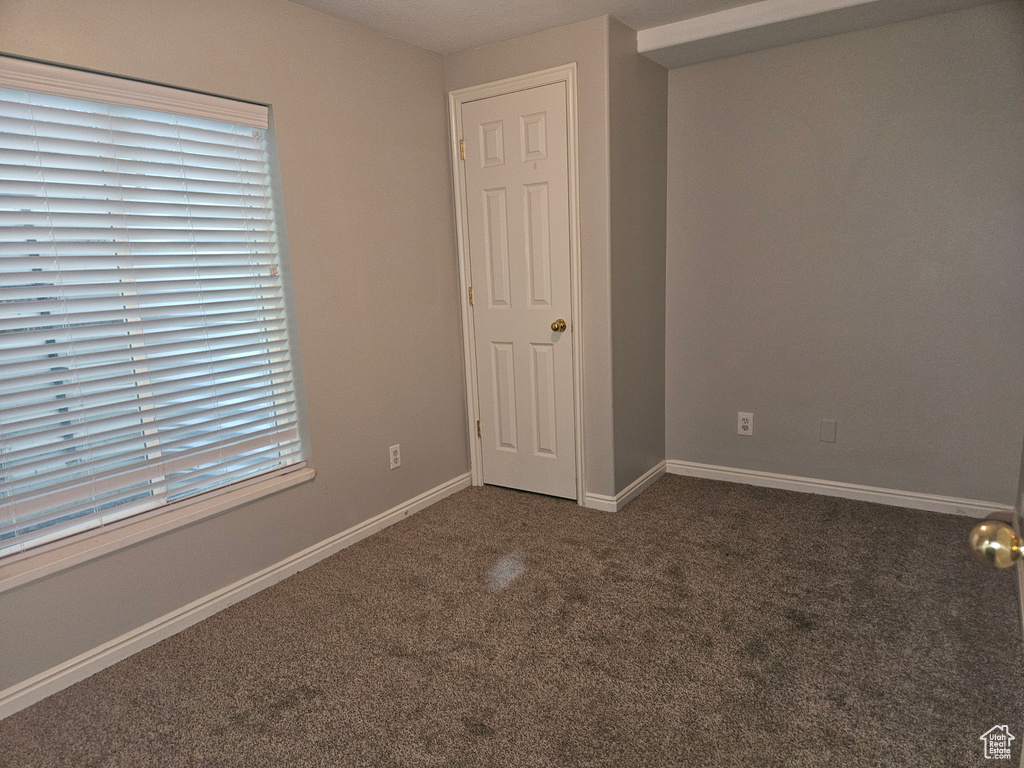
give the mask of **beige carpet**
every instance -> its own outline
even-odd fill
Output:
[[[984,570],[969,559],[965,544],[971,520],[809,495],[667,476],[617,515],[583,510],[569,502],[496,488],[468,489],[103,672],[0,722],[0,765],[11,768],[233,766],[258,767],[513,766],[816,766],[988,766],[978,737],[993,725],[1007,724],[1015,735],[1014,767],[1024,738],[1024,664],[1014,574]]]

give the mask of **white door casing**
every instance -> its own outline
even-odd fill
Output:
[[[463,298],[463,312],[474,482],[495,484],[579,500],[583,497],[581,427],[579,266],[575,106],[575,65],[451,93],[454,162]],[[552,331],[552,323],[564,319],[567,325],[565,332]],[[460,139],[464,144],[465,161],[460,162]],[[467,300],[470,285],[475,298],[471,307]],[[479,437],[474,418],[480,421]]]

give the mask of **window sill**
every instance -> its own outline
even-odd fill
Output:
[[[191,524],[314,479],[316,472],[311,468],[303,466],[269,478],[256,479],[247,484],[159,510],[127,520],[117,526],[15,556],[5,563],[0,564],[0,594],[26,584],[99,557]]]

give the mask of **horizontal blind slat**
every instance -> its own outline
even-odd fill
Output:
[[[259,199],[248,199],[238,196],[206,196],[202,202],[182,193],[153,194],[145,196],[133,195],[133,199],[103,196],[100,190],[94,190],[94,196],[74,198],[60,197],[50,194],[6,194],[0,197],[0,222],[47,225],[49,216],[80,216],[123,215],[127,217],[150,217],[155,216],[176,217],[184,215],[204,223],[211,219],[231,222],[256,217],[270,217],[271,211],[259,204]]]
[[[148,255],[144,254],[73,255],[51,256],[12,256],[0,257],[0,270],[13,280],[20,280],[23,276],[35,274],[41,281],[59,269],[63,273],[87,273],[97,271],[116,271],[135,270],[143,279],[154,270],[171,270],[178,272],[191,269],[202,275],[208,270],[224,269],[238,271],[272,272],[280,267],[271,252],[254,250],[248,253],[224,254],[202,254],[202,259],[194,258],[189,265],[182,264],[181,254]]]
[[[244,378],[247,374],[274,372],[288,368],[288,355],[279,354],[264,359],[265,366],[261,369],[251,368],[248,359],[219,361],[212,365],[196,364],[180,367],[173,376],[163,381],[148,380],[147,388],[154,393],[172,391],[181,386],[187,386],[210,380],[232,380]],[[39,390],[0,394],[0,410],[25,403],[39,402],[39,398],[49,398],[51,392],[56,397],[80,397],[118,388],[137,386],[140,376],[133,372],[90,380],[69,381],[46,388],[44,394]]]
[[[58,403],[48,402],[27,404],[5,411],[5,427],[10,434],[39,429],[60,420],[77,420],[96,417],[108,412],[125,412],[137,410],[137,387],[123,387],[76,397],[72,406],[62,406]],[[212,395],[231,398],[253,391],[269,390],[284,396],[292,395],[290,375],[284,372],[251,375],[228,382],[207,380],[198,382],[192,382],[186,387],[171,389],[161,394],[149,391],[149,400],[155,408],[167,402],[173,404],[188,400],[202,400]]]
[[[93,183],[87,178],[75,178],[65,181],[48,177],[45,183],[36,175],[31,179],[4,179],[5,196],[0,196],[0,204],[14,210],[14,196],[40,201],[52,200],[65,207],[75,201],[135,204],[141,205],[160,203],[178,206],[184,205],[209,206],[228,210],[253,208],[263,210],[268,202],[257,185],[252,188],[252,194],[241,194],[238,185],[226,185],[209,182],[189,184],[186,190],[184,180],[173,187],[169,185],[158,188],[109,183],[113,181],[123,182],[124,178],[113,180],[101,174],[92,174]],[[5,168],[0,157],[0,172],[13,176],[15,171],[13,167]],[[241,192],[250,191],[245,187]]]
[[[68,268],[59,270],[9,271],[0,278],[0,296],[6,297],[6,287],[36,286],[42,289],[45,282],[52,280],[61,287],[117,284],[126,285],[137,284],[145,287],[153,285],[154,281],[187,279],[199,281],[230,278],[258,281],[277,277],[273,273],[274,265],[228,264],[205,264],[194,262],[190,265],[149,267],[132,265],[124,268],[112,268],[108,263],[93,269]]]
[[[236,242],[228,241],[213,242],[191,241],[184,243],[178,241],[164,242],[151,242],[141,241],[115,248],[113,241],[29,242],[0,242],[0,257],[9,256],[23,257],[30,255],[49,258],[65,258],[80,255],[87,256],[108,255],[112,250],[123,251],[126,258],[129,253],[132,259],[143,257],[150,254],[160,256],[172,255],[179,256],[231,255],[236,257],[250,254],[263,255],[269,252],[269,248],[259,248],[260,243],[250,243],[240,240]]]
[[[22,434],[12,434],[5,437],[5,463],[13,468],[36,456],[43,456],[50,452],[67,452],[71,449],[86,446],[125,434],[131,434],[130,430],[149,432],[156,430],[161,438],[183,423],[198,430],[203,423],[220,430],[222,424],[245,422],[249,417],[286,411],[285,405],[293,400],[282,391],[274,392],[261,391],[244,398],[229,400],[218,395],[204,400],[154,406],[145,397],[137,400],[137,409],[132,412],[111,414],[103,411],[88,413],[90,417],[88,422],[65,419],[46,428]]]
[[[31,391],[35,388],[58,382],[75,382],[81,385],[91,382],[102,383],[109,379],[116,379],[130,373],[145,383],[176,379],[183,372],[201,367],[214,368],[220,364],[243,363],[246,368],[256,368],[264,365],[276,355],[283,356],[287,351],[287,340],[283,339],[275,343],[253,343],[230,349],[214,350],[208,354],[191,351],[147,359],[145,363],[141,360],[127,365],[123,362],[103,363],[75,368],[57,366],[54,370],[27,374],[11,380],[0,380],[0,392],[4,394]]]
[[[296,440],[297,431],[295,425],[283,423],[273,427],[249,433],[225,435],[222,440],[173,454],[135,454],[98,460],[91,468],[92,473],[50,472],[41,483],[22,482],[17,486],[17,498],[7,506],[13,518],[27,519],[70,504],[89,502],[99,489],[106,494],[117,493],[121,484],[143,481],[154,485],[163,484],[169,474],[182,472],[195,465],[201,456],[233,451],[244,445],[250,451],[263,449],[274,451],[285,449]],[[80,494],[83,498],[76,500],[74,494]]]
[[[126,270],[122,282],[76,282],[57,285],[37,284],[0,286],[0,296],[4,297],[4,307],[0,307],[0,316],[7,314],[12,317],[17,311],[7,313],[2,310],[9,307],[16,310],[15,304],[25,302],[32,308],[34,303],[44,300],[59,300],[65,302],[80,298],[98,298],[106,296],[121,303],[130,305],[145,299],[161,297],[173,298],[182,293],[218,294],[230,290],[245,290],[258,297],[265,291],[275,291],[277,281],[274,275],[247,275],[239,277],[204,276],[183,274],[176,279],[137,280]]]
[[[181,181],[182,164],[172,162],[170,158],[163,160],[145,160],[54,152],[33,152],[12,148],[3,148],[4,167],[23,169],[23,173],[35,172],[44,182],[49,171],[76,173],[101,173],[116,176],[124,175],[142,177],[152,181],[162,177]],[[212,181],[226,183],[242,183],[262,187],[265,183],[265,176],[261,170],[244,168],[219,168],[207,166],[188,166],[189,175],[185,181]]]
[[[248,227],[225,227],[201,226],[185,217],[173,222],[169,221],[161,228],[157,222],[140,222],[136,225],[128,225],[121,216],[104,227],[66,226],[58,220],[48,227],[22,226],[8,226],[0,231],[0,244],[34,244],[40,242],[39,237],[45,237],[47,243],[109,243],[113,251],[117,249],[117,244],[131,244],[152,241],[176,245],[186,254],[194,243],[235,243],[246,246],[272,242],[272,228],[255,220],[250,221]]]
[[[160,371],[195,358],[206,360],[228,359],[233,356],[240,357],[242,352],[265,352],[269,354],[284,349],[288,340],[283,329],[275,334],[260,330],[246,334],[215,338],[205,336],[157,342],[143,346],[82,352],[76,350],[69,354],[16,362],[0,362],[0,379],[11,383],[0,385],[0,391],[21,388],[17,384],[30,377],[47,377],[73,368],[83,373],[76,380],[98,378],[90,373],[102,364],[105,373],[111,365],[120,365],[135,371]]]
[[[204,474],[198,472],[188,475],[179,475],[167,481],[168,497],[173,501],[189,495],[217,489],[245,479],[254,474],[260,474],[295,464],[303,460],[297,443],[281,443],[276,446],[267,448],[248,454],[230,462],[230,474],[226,479],[208,472]]]
[[[223,147],[249,143],[259,147],[259,138],[250,127],[214,121],[183,120],[157,112],[114,110],[104,109],[102,105],[87,105],[82,102],[52,98],[25,98],[0,86],[0,116],[10,119],[26,121],[45,130],[48,126],[57,125],[74,128],[107,130],[109,134],[108,142],[118,142],[125,135],[181,137],[186,140],[209,144],[215,147]]]
[[[86,530],[94,525],[107,525],[186,497],[214,491],[230,490],[231,486],[304,463],[300,448],[295,443],[282,443],[280,448],[269,448],[248,454],[245,459],[233,463],[228,470],[211,481],[211,475],[195,475],[187,480],[176,478],[173,484],[160,484],[135,478],[154,472],[154,467],[126,477],[137,481],[132,485],[119,484],[116,490],[103,492],[77,501],[47,508],[30,516],[12,517],[6,523],[0,517],[0,553],[10,540],[2,538],[17,532],[26,532],[33,528],[43,528],[42,535],[32,540],[31,546],[53,539],[48,534],[54,524],[72,519],[76,530]],[[48,500],[39,499],[40,503],[63,500],[62,495],[54,494]],[[99,514],[90,515],[90,507],[95,508],[101,505],[105,508]],[[85,486],[71,489],[70,493],[82,493],[88,490]]]
[[[155,124],[140,121],[133,124],[121,123],[117,129],[99,119],[90,124],[72,122],[79,113],[51,110],[44,116],[39,108],[31,109],[34,120],[25,115],[5,114],[0,106],[0,133],[3,137],[2,141],[27,141],[38,138],[48,141],[61,140],[76,142],[84,148],[101,148],[114,146],[110,141],[123,148],[138,148],[171,152],[183,151],[187,156],[214,157],[236,156],[249,162],[264,163],[265,159],[255,139],[248,137],[226,149],[221,139],[223,134],[188,129],[165,133],[153,130]]]
[[[105,332],[92,337],[80,336],[72,340],[60,341],[52,331],[36,331],[16,334],[27,339],[12,338],[11,342],[20,341],[19,347],[12,344],[5,347],[0,369],[6,364],[46,358],[55,359],[72,355],[123,349],[128,341],[132,340],[130,330],[144,328],[146,348],[150,348],[164,343],[179,342],[201,339],[221,340],[238,338],[259,332],[276,336],[283,335],[288,331],[282,324],[271,321],[253,321],[228,325],[200,324],[189,327],[178,327],[161,331],[150,324],[114,325],[109,324],[102,326]]]
[[[189,193],[218,194],[242,197],[251,201],[266,198],[267,184],[251,175],[241,179],[234,178],[222,179],[197,176],[187,177],[150,174],[144,168],[134,172],[128,168],[122,168],[115,174],[99,169],[30,166],[9,162],[6,155],[0,155],[0,180],[48,185],[55,184],[88,185],[108,187],[114,185],[130,196],[136,189]]]
[[[234,328],[242,329],[262,324],[277,328],[285,323],[282,311],[278,309],[249,309],[241,311],[174,317],[124,318],[74,325],[63,324],[58,326],[0,334],[0,351],[15,357],[28,349],[37,350],[40,344],[46,344],[99,343],[109,341],[116,336],[137,333],[144,329],[149,333],[181,332],[185,334],[204,331],[227,335]]]
[[[98,162],[103,167],[108,167],[105,161],[116,161],[111,168],[116,171],[121,162],[139,162],[175,166],[188,166],[191,171],[201,173],[208,169],[222,169],[263,175],[265,162],[233,147],[221,152],[201,152],[202,148],[169,138],[163,142],[157,137],[141,137],[149,140],[144,142],[111,144],[84,140],[78,137],[64,138],[38,133],[31,135],[18,135],[0,131],[0,148],[8,157],[8,162],[16,164],[23,158],[38,157],[42,167],[49,165],[46,158],[55,158],[54,163],[57,167],[67,167],[65,163],[80,159],[88,159],[91,163],[83,166],[76,163],[71,167],[94,168],[93,162]],[[118,138],[107,131],[108,138]]]
[[[298,435],[293,425],[252,435],[236,436],[206,447],[204,451],[185,457],[147,459],[134,465],[111,468],[107,473],[87,478],[76,478],[29,492],[21,497],[13,519],[18,523],[37,522],[40,517],[55,514],[62,515],[91,505],[97,497],[116,495],[125,487],[131,488],[143,483],[160,490],[168,475],[188,471],[190,461],[199,462],[224,452],[246,452],[287,450],[294,445]],[[243,478],[229,476],[223,479],[228,484]]]
[[[172,310],[183,305],[198,307],[200,303],[214,305],[235,301],[267,303],[272,305],[282,299],[281,289],[276,286],[255,291],[250,288],[229,288],[210,292],[208,297],[194,291],[184,291],[177,293],[164,293],[119,295],[100,297],[41,298],[35,301],[13,301],[0,304],[0,323],[12,330],[37,327],[46,324],[64,314],[76,316],[80,313],[116,310]],[[10,324],[19,319],[24,325]]]
[[[126,430],[116,434],[107,434],[108,441],[90,446],[86,459],[97,467],[102,466],[104,461],[120,464],[129,459],[157,454],[165,458],[183,455],[187,458],[194,450],[216,444],[221,441],[290,425],[296,422],[294,410],[282,409],[281,414],[245,422],[240,422],[218,429],[210,429],[204,432],[191,432],[185,427],[175,429],[158,445],[154,436],[137,434]],[[40,473],[46,473],[50,478],[64,476],[77,472],[80,464],[68,464],[67,453],[63,459],[59,456],[40,456],[30,461],[4,468],[4,473],[10,478],[5,484],[4,492],[16,493],[20,487],[33,484]]]
[[[164,212],[155,212],[151,203],[130,210],[115,201],[104,209],[89,212],[83,209],[64,211],[53,208],[49,199],[41,198],[36,201],[37,207],[31,210],[25,208],[9,211],[0,210],[0,227],[4,227],[3,239],[10,242],[26,237],[38,237],[40,228],[66,233],[79,231],[108,233],[111,229],[133,233],[139,230],[150,231],[178,230],[184,228],[194,228],[198,230],[261,232],[274,228],[268,211],[252,207],[245,209],[246,215],[224,216],[222,210],[215,215],[197,215],[191,205],[164,206]]]
[[[147,324],[160,321],[171,323],[179,322],[185,324],[196,315],[181,305],[158,307],[134,307],[129,315],[127,308],[82,312],[71,318],[50,315],[39,318],[29,325],[24,317],[0,319],[0,341],[11,331],[30,332],[49,330],[56,331],[63,329],[77,331],[108,323],[133,323]],[[208,321],[233,315],[252,307],[252,302],[242,298],[204,304],[202,317]],[[270,318],[283,316],[283,305],[264,305],[257,316]]]

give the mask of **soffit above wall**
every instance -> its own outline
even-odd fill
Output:
[[[638,48],[640,53],[668,68],[674,68],[777,46],[859,30],[984,4],[993,0],[763,0],[758,2],[644,30],[638,32]]]

